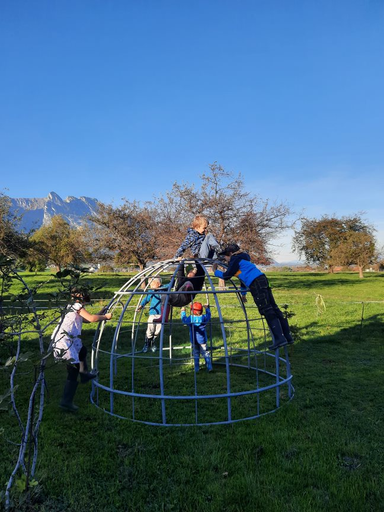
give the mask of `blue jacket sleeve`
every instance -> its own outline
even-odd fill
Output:
[[[182,323],[186,324],[190,324],[191,323],[190,319],[191,318],[187,316],[185,311],[182,311],[181,313],[181,317]]]
[[[152,297],[152,293],[151,292],[147,294],[142,300],[140,304],[141,307],[143,307],[148,303],[149,303]]]
[[[227,280],[234,276],[239,270],[239,263],[237,259],[235,260],[230,262],[229,266],[225,272],[219,271],[221,270],[216,270],[214,274],[215,276],[225,280]]]
[[[245,284],[240,280],[241,286],[240,285],[241,295],[245,297],[247,293],[247,288]]]
[[[208,306],[206,309],[206,312],[204,316],[204,322],[208,322],[211,318],[211,314],[210,309]]]

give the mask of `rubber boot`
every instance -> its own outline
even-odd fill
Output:
[[[152,338],[148,341],[150,341],[150,347],[152,352],[156,352],[157,348],[155,344],[155,338]]]
[[[98,373],[99,372],[88,372],[88,369],[86,361],[80,361],[79,365],[79,369],[80,381],[83,384],[88,382],[93,379],[97,377]]]
[[[293,336],[292,335],[290,331],[289,324],[287,319],[283,317],[283,318],[280,319],[280,323],[282,327],[283,333],[285,337],[287,340],[288,344],[293,344],[294,342]]]
[[[288,342],[283,333],[283,332],[280,321],[277,317],[268,323],[272,336],[273,340],[273,344],[269,346],[270,351],[271,350],[275,350],[288,344]]]
[[[203,359],[205,359],[206,365],[208,372],[212,372],[213,370],[212,364],[210,356],[207,356]]]
[[[143,346],[142,352],[145,353],[148,351],[150,343],[149,344],[149,340],[147,336],[145,338],[144,348]]]
[[[72,412],[76,412],[79,408],[77,406],[73,404],[73,399],[79,382],[75,381],[66,380],[62,397],[59,406],[64,409]]]

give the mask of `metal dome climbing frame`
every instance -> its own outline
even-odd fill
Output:
[[[245,305],[241,299],[237,279],[227,281],[225,289],[218,285],[217,280],[209,271],[213,261],[186,259],[180,261],[172,259],[160,262],[146,268],[135,275],[115,294],[108,307],[108,311],[114,311],[113,321],[101,323],[95,334],[92,351],[92,366],[100,375],[92,383],[91,402],[106,412],[117,417],[152,425],[167,426],[225,424],[252,419],[275,411],[284,403],[292,399],[294,393],[287,346],[272,353],[267,350],[269,332],[255,305],[250,301]],[[185,269],[196,264],[196,260],[203,267],[205,275],[203,290],[194,293],[198,302],[210,304],[212,317],[207,327],[208,341],[207,346],[210,352],[214,371],[208,374],[203,365],[197,374],[194,370],[188,327],[181,323],[179,307],[171,307],[168,321],[163,315],[156,352],[142,352],[147,324],[147,313],[144,309],[137,311],[138,304],[148,292],[151,279],[158,277],[168,281],[167,290],[155,292],[164,295],[164,308],[168,306],[169,297],[175,293],[176,275],[180,264]]]

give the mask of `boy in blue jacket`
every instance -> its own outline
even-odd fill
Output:
[[[221,252],[219,256],[223,256],[228,264],[228,269],[224,272],[217,269],[218,264],[214,263],[212,267],[215,276],[225,280],[236,276],[241,280],[243,290],[247,287],[251,293],[255,303],[259,311],[265,318],[272,335],[273,340],[273,344],[268,347],[273,351],[281,347],[294,342],[290,330],[288,322],[278,307],[275,301],[266,276],[250,260],[250,256],[246,253],[241,251],[237,244],[230,244]],[[245,302],[245,293],[242,293],[242,298]]]
[[[194,361],[195,372],[199,372],[199,365],[200,353],[205,360],[208,371],[211,372],[213,368],[210,355],[207,349],[207,339],[206,326],[211,317],[210,309],[208,305],[205,306],[206,310],[206,314],[203,314],[203,308],[202,304],[198,302],[194,302],[191,306],[191,315],[187,317],[184,306],[181,310],[181,319],[183,323],[189,326],[190,332],[190,337]]]

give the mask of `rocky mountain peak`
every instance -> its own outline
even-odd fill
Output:
[[[50,201],[57,204],[62,204],[63,202],[62,198],[57,194],[54,192],[50,192],[47,197],[47,201]]]
[[[50,192],[46,198],[21,198],[11,199],[11,210],[19,216],[21,216],[21,220],[19,226],[20,230],[27,231],[39,229],[43,225],[49,224],[53,216],[60,215],[72,226],[79,226],[87,221],[87,217],[94,215],[98,210],[97,199],[83,196],[79,198],[72,196],[68,196],[64,201],[56,192]]]

